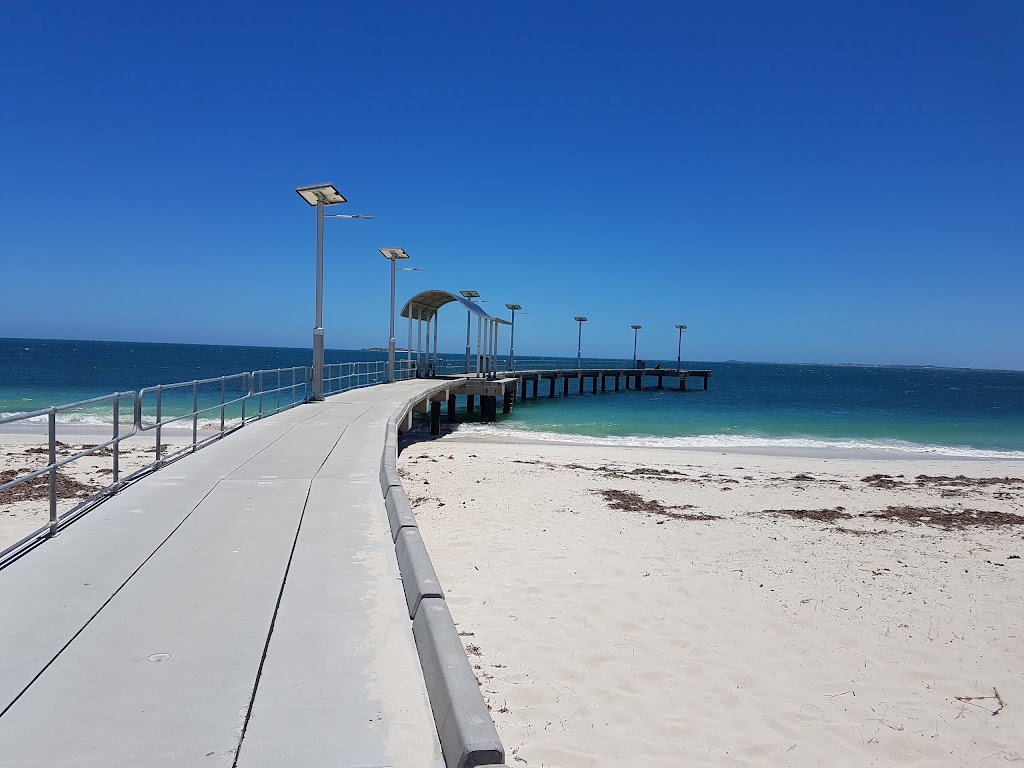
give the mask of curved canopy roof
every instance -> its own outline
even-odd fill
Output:
[[[509,321],[498,318],[494,318],[487,313],[477,304],[456,294],[441,290],[428,290],[415,295],[405,304],[400,313],[401,317],[420,319],[428,321],[433,319],[440,307],[452,302],[457,302],[472,314],[482,319],[495,320],[500,324],[510,325]]]

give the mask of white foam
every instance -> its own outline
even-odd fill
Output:
[[[689,448],[752,448],[771,449],[780,448],[814,450],[839,450],[899,455],[904,456],[974,458],[1024,459],[1024,451],[1005,451],[976,449],[964,446],[927,445],[895,440],[889,441],[875,441],[850,439],[786,438],[767,438],[747,435],[719,434],[672,437],[642,436],[595,436],[513,429],[488,424],[466,423],[458,426],[459,431],[520,439],[528,439],[562,443],[627,447]]]

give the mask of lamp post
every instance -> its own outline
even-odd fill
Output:
[[[573,319],[579,323],[578,346],[577,365],[577,369],[581,371],[581,348],[582,328],[582,324],[588,320],[585,316],[575,316]]]
[[[681,370],[681,341],[683,332],[688,329],[685,324],[676,324],[675,326],[679,331],[679,337],[677,355],[677,370]]]
[[[390,331],[388,351],[387,381],[392,384],[395,380],[395,294],[396,264],[397,260],[408,259],[409,255],[401,248],[380,248],[380,253],[391,262],[391,272],[390,322]],[[403,268],[403,271],[422,271],[417,268]]]
[[[313,367],[311,400],[318,401],[323,400],[323,384],[324,338],[322,318],[323,296],[323,221],[325,217],[324,210],[325,206],[348,202],[333,185],[328,183],[297,188],[296,192],[309,204],[317,208],[317,257],[316,280],[316,315],[313,336]],[[369,219],[374,217],[359,215],[339,215],[331,217],[342,218]]]
[[[467,324],[466,347],[466,357],[465,366],[467,376],[469,373],[469,365],[471,350],[470,340],[471,328],[471,318],[472,314],[470,310],[467,310]],[[472,300],[480,296],[479,292],[472,290],[463,290],[459,293],[468,300]]]
[[[505,304],[507,309],[511,310],[510,354],[509,355],[509,369],[514,372],[515,371],[514,358],[514,339],[515,317],[515,312],[523,310],[520,304]]]
[[[643,327],[640,325],[631,325],[631,327],[634,331],[634,339],[633,362],[633,369],[636,370],[637,352],[637,337],[638,331]]]

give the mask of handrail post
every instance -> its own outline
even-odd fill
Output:
[[[48,417],[49,464],[50,462],[49,479],[49,536],[55,536],[57,532],[57,470],[55,466],[56,462],[56,409],[51,408]]]
[[[277,407],[276,412],[280,412],[281,408],[281,370],[279,367],[277,370]]]
[[[162,385],[158,385],[156,389],[157,402],[156,403],[156,429],[155,433],[156,439],[156,457],[155,461],[158,467],[161,462],[161,452],[162,410]]]
[[[197,442],[198,403],[198,380],[193,380],[193,425],[192,423],[193,442],[192,446],[194,452],[196,448]]]
[[[221,392],[220,415],[220,433],[223,435],[225,427],[225,387],[226,381],[225,377],[221,377]]]
[[[260,370],[258,375],[259,385],[259,418],[263,418],[263,372],[264,371]]]
[[[296,379],[296,369],[293,367],[291,371],[292,375],[292,384],[290,390],[290,404],[294,407],[295,401]]]
[[[251,396],[252,390],[252,378],[250,373],[243,373],[243,395],[241,399],[241,426],[245,426],[245,418],[246,402],[248,397]]]
[[[112,437],[113,441],[112,450],[112,463],[113,483],[117,484],[119,480],[119,406],[120,395],[114,397],[113,412],[113,430]]]

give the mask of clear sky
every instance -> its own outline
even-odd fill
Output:
[[[588,315],[583,355],[630,357],[633,323],[642,324],[639,356],[675,358],[676,322],[689,324],[683,355],[689,359],[899,363],[1024,369],[1024,4],[1020,0],[800,2],[578,2],[149,3],[5,3],[0,11],[0,336],[111,339],[309,346],[314,317],[315,215],[293,188],[330,180],[350,199],[338,212],[373,214],[375,221],[327,221],[325,327],[328,348],[387,345],[388,265],[376,248],[401,245],[426,272],[399,275],[399,299],[426,288],[477,289],[494,312],[515,301],[531,313],[517,320],[517,354],[576,354],[576,314]],[[465,314],[451,306],[441,313],[442,351],[464,348]]]

